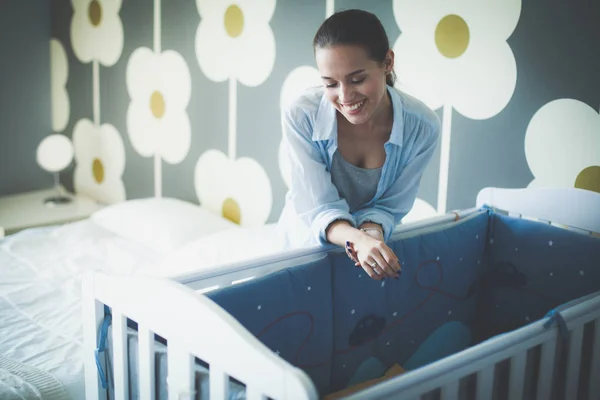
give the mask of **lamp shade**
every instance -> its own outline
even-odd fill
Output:
[[[69,138],[61,134],[51,134],[42,140],[37,149],[36,159],[38,164],[45,170],[51,172],[59,172],[68,166],[71,162],[73,158],[73,145]]]

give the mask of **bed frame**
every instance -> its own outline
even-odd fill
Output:
[[[105,307],[111,308],[112,324],[114,390],[116,399],[129,399],[127,339],[127,321],[136,321],[139,340],[139,393],[141,399],[155,399],[154,364],[155,333],[168,341],[168,399],[194,399],[195,384],[193,370],[196,357],[209,364],[210,399],[228,399],[229,376],[246,384],[246,399],[318,399],[317,391],[305,372],[279,358],[231,316],[201,293],[263,275],[297,264],[323,258],[328,251],[341,251],[328,246],[288,252],[212,270],[178,276],[172,280],[91,273],[83,280],[83,303],[86,399],[106,399],[107,392],[101,385],[98,366],[107,371],[103,361],[97,361],[96,355],[101,339],[99,329],[105,317]],[[423,395],[437,391],[440,399],[458,399],[460,380],[470,376],[476,379],[477,399],[492,399],[495,367],[502,362],[510,361],[509,399],[523,399],[525,386],[533,384],[526,379],[526,351],[541,344],[541,368],[536,382],[538,399],[551,399],[553,366],[556,354],[557,331],[544,328],[544,321],[538,321],[519,329],[510,335],[496,337],[487,341],[484,348],[476,346],[347,397],[351,399],[386,398],[420,399]],[[455,220],[479,211],[484,205],[498,211],[521,217],[539,220],[595,235],[600,231],[600,194],[579,189],[509,189],[487,188],[478,193],[475,207],[399,226],[393,236],[404,235],[414,230],[442,224],[452,224]],[[566,388],[567,398],[575,399],[579,384],[579,363],[582,345],[584,324],[595,321],[591,377],[600,377],[600,296],[565,310],[562,315],[570,332]],[[600,379],[591,378],[588,389],[589,399],[600,399]],[[172,312],[184,308],[186,313]],[[135,296],[131,295],[131,288],[135,288]]]

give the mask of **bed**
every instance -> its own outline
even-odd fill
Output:
[[[8,236],[0,241],[0,399],[85,399],[84,375],[81,279],[87,271],[100,271],[134,276],[138,274],[165,277],[202,269],[217,268],[221,264],[269,251],[267,238],[273,227],[242,228],[195,205],[174,199],[164,198],[133,200],[107,207],[87,219],[70,224],[28,229]],[[240,252],[230,252],[233,239],[239,243]]]
[[[326,247],[289,251],[227,265],[217,270],[188,272],[167,278],[91,272],[83,280],[84,355],[87,398],[192,399],[368,399],[372,398],[439,399],[530,399],[598,399],[600,395],[600,217],[600,194],[578,189],[484,189],[478,195],[475,207],[399,226],[389,242],[404,267],[400,280],[374,281],[352,265],[341,249]]]

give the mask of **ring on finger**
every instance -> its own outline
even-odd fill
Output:
[[[377,262],[372,262],[374,263],[369,264],[373,270],[377,275],[382,275],[383,273],[383,269],[379,266]]]

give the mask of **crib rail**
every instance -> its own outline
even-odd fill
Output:
[[[600,398],[600,293],[586,302],[575,305],[560,313],[566,325],[566,336],[554,325],[545,328],[548,319],[539,320],[508,334],[497,336],[484,343],[405,374],[373,387],[356,393],[345,399],[427,399],[434,398],[442,400],[469,399],[486,400],[506,398],[511,400],[532,399],[544,400],[559,399],[583,399],[596,400]],[[503,379],[499,372],[503,369],[508,372]]]
[[[270,255],[243,262],[222,265],[212,270],[206,270],[170,276],[170,279],[179,282],[196,291],[204,292],[227,286],[253,278],[266,275],[285,268],[318,260],[324,257],[329,253],[343,250],[336,246],[325,245],[315,247],[298,249]],[[448,225],[486,211],[479,208],[471,208],[463,210],[458,210],[454,212],[404,224],[398,225],[392,235],[390,240],[396,240],[425,232],[432,229],[442,229]]]
[[[208,364],[210,398],[220,400],[228,399],[229,377],[233,378],[245,384],[246,399],[317,399],[316,389],[306,374],[275,355],[233,318],[205,296],[200,296],[184,286],[171,281],[144,277],[113,276],[100,273],[91,273],[84,277],[83,289],[84,303],[86,398],[94,400],[106,397],[105,390],[101,388],[96,366],[96,360],[92,351],[98,341],[98,327],[104,316],[104,305],[110,307],[112,316],[113,361],[115,399],[129,399],[129,382],[127,362],[127,319],[138,322],[139,364],[139,398],[151,400],[156,398],[154,333],[167,340],[168,399],[194,399],[197,389],[194,378],[194,365],[197,358]]]
[[[600,233],[600,208],[598,207],[600,195],[592,191],[575,188],[556,188],[548,187],[513,189],[488,187],[481,190],[476,199],[476,206],[481,207],[485,204],[491,207],[507,211],[512,215],[518,215],[526,217],[534,217],[538,220],[565,226],[569,228],[592,233]]]

